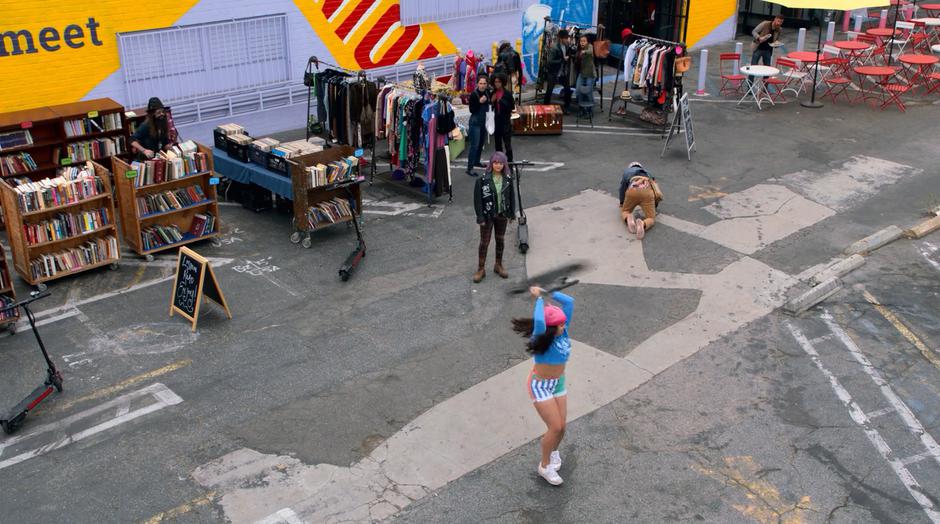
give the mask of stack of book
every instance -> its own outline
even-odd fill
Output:
[[[5,175],[24,173],[38,169],[38,166],[29,153],[25,152],[0,157],[0,174]]]
[[[33,279],[37,280],[54,276],[60,273],[72,271],[82,267],[118,258],[118,248],[117,239],[113,236],[90,240],[79,246],[55,253],[41,255],[30,262],[30,269]]]
[[[241,134],[248,135],[244,127],[240,125],[232,123],[228,124],[223,124],[216,127],[215,129],[219,134],[227,136],[237,134]]]
[[[357,168],[359,164],[359,160],[354,155],[349,157],[331,162],[328,164],[320,164],[306,168],[309,178],[310,187],[316,187],[339,183],[356,179],[358,172]]]
[[[280,141],[269,137],[259,138],[250,143],[254,148],[264,152],[269,152],[280,144]]]
[[[0,320],[5,320],[15,318],[17,315],[17,308],[13,308],[5,309],[9,306],[15,303],[15,301],[12,297],[5,295],[0,295]]]
[[[60,169],[57,177],[43,179],[35,182],[25,178],[16,178],[11,181],[17,184],[14,188],[21,211],[25,213],[73,203],[101,194],[104,190],[104,185],[101,179],[94,175],[94,169],[90,162],[83,166],[75,166]]]
[[[121,117],[120,113],[111,113],[94,117],[89,117],[65,121],[65,132],[68,137],[79,136],[87,134],[116,130],[122,127]]]
[[[9,149],[33,144],[33,140],[29,129],[23,130],[16,130],[3,133],[0,133],[0,150]]]
[[[130,167],[138,173],[134,181],[134,187],[143,187],[149,185],[162,183],[166,181],[179,179],[195,174],[204,172],[209,169],[209,159],[206,153],[199,152],[194,141],[186,141],[158,154],[155,159],[141,162],[135,160]]]
[[[179,242],[183,240],[183,235],[180,230],[176,225],[157,225],[141,229],[141,237],[143,250],[151,250],[163,246]]]
[[[66,154],[74,161],[81,161],[97,159],[112,156],[116,154],[122,153],[126,150],[125,137],[121,136],[117,136],[112,138],[102,138],[86,141],[76,142],[68,144]]]
[[[322,146],[309,143],[303,140],[294,141],[283,143],[271,150],[272,154],[286,158],[292,158],[310,153],[315,153],[323,150]]]
[[[252,143],[253,139],[249,136],[245,134],[240,133],[236,133],[227,136],[228,140],[240,145],[247,145]]]
[[[59,213],[53,218],[36,223],[23,223],[24,237],[29,245],[37,244],[72,237],[98,229],[109,224],[107,208],[102,208],[95,210],[91,210],[71,214]]]
[[[339,197],[336,197],[328,201],[324,201],[307,209],[307,217],[308,223],[311,229],[319,227],[324,224],[330,223],[334,223],[345,218],[350,218],[353,214],[354,206],[352,202]]]
[[[194,217],[190,227],[189,233],[195,237],[200,237],[214,232],[216,220],[215,216],[210,213],[206,213],[204,214],[196,214]]]
[[[180,209],[200,203],[206,202],[207,200],[201,186],[196,185],[188,187],[156,193],[137,196],[138,214],[141,218],[154,214],[176,209]]]

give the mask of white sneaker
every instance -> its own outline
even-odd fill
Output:
[[[556,470],[550,465],[543,469],[539,463],[538,472],[540,476],[546,480],[549,484],[557,486],[562,484],[563,480],[558,474]]]
[[[562,462],[560,454],[557,450],[551,452],[550,459],[549,467],[555,469],[556,471],[560,469]]]

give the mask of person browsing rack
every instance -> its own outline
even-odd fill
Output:
[[[556,42],[549,51],[547,61],[547,68],[546,89],[542,101],[544,105],[550,104],[553,91],[556,85],[560,85],[563,102],[562,109],[566,115],[571,102],[571,90],[569,86],[568,67],[572,54],[570,47],[570,38],[567,30],[561,29],[558,33]]]
[[[168,149],[177,143],[176,133],[169,121],[167,110],[158,97],[152,97],[148,102],[146,119],[137,129],[131,139],[131,150],[137,154],[139,160],[153,159],[158,152]]]
[[[546,291],[534,285],[529,290],[535,301],[532,318],[512,318],[513,331],[528,339],[526,349],[534,358],[534,366],[527,380],[527,390],[537,412],[548,428],[541,439],[541,457],[537,470],[538,474],[549,483],[558,486],[564,481],[558,474],[562,462],[558,448],[565,434],[567,413],[567,391],[565,381],[565,369],[571,350],[568,328],[573,315],[574,298],[558,291],[551,293],[551,298],[562,306],[546,305],[542,296]]]

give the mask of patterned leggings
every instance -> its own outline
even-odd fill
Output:
[[[495,227],[495,237],[496,241],[495,254],[495,262],[501,265],[504,248],[504,238],[508,223],[508,218],[499,216],[487,220],[484,224],[480,225],[480,241],[478,255],[479,270],[484,268],[492,233]]]

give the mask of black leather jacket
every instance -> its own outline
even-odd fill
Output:
[[[497,208],[496,191],[491,172],[487,172],[476,180],[474,191],[474,207],[478,224],[482,224],[497,215]],[[503,213],[498,215],[511,219],[515,217],[515,208],[514,179],[508,172],[503,175],[502,191],[501,191],[504,208]]]

